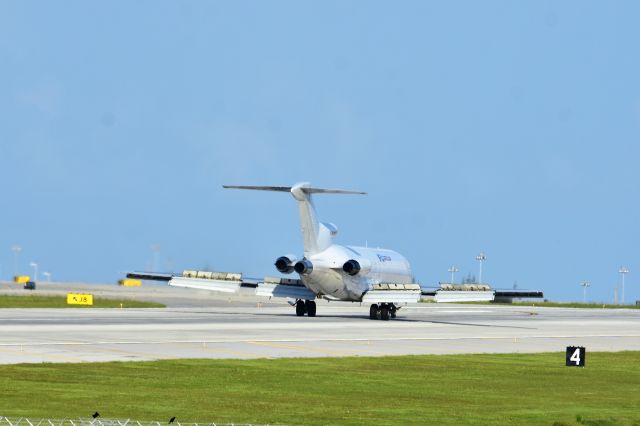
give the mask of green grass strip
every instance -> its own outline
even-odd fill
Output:
[[[640,309],[640,306],[634,305],[628,305],[596,303],[585,303],[551,302],[515,302],[511,304],[506,303],[503,305],[529,306],[552,307],[584,308],[593,309]]]
[[[457,302],[461,304],[476,304],[487,305],[510,306],[544,307],[580,308],[593,309],[640,309],[640,305],[628,305],[596,303],[559,302],[546,302],[542,301],[538,302],[537,301],[523,302],[519,301],[511,303],[489,302]],[[426,302],[430,304],[434,302]]]
[[[94,303],[92,306],[88,305],[68,305],[66,296],[48,296],[28,295],[24,296],[0,295],[0,308],[163,308],[165,305],[157,303],[124,299],[116,299],[94,298]]]
[[[559,424],[640,425],[640,352],[587,353],[587,368],[564,367],[565,353],[481,355],[376,357],[252,360],[173,360],[150,362],[123,362],[80,364],[29,364],[0,366],[0,413],[5,416],[70,418],[100,412],[103,418],[129,418],[139,420],[164,420],[176,416],[179,422],[228,422],[269,424],[341,424],[365,425],[444,424],[520,425]]]

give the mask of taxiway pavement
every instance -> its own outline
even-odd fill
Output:
[[[395,321],[368,320],[368,306],[334,302],[319,302],[317,318],[296,317],[294,309],[282,301],[243,297],[222,297],[187,289],[153,286],[131,289],[114,286],[88,285],[88,289],[107,297],[133,296],[138,299],[171,302],[165,309],[0,309],[0,363],[127,361],[187,358],[252,358],[397,355],[422,354],[563,352],[567,345],[585,346],[590,351],[640,350],[640,310],[624,309],[581,309],[486,305],[416,304],[403,308]],[[40,285],[41,292],[85,291],[85,285],[65,286],[52,284],[53,290]],[[2,284],[0,293],[11,294],[15,289]]]

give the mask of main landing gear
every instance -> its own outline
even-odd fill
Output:
[[[296,316],[304,316],[305,312],[309,317],[316,317],[316,302],[308,300],[297,300],[295,305],[296,307]]]
[[[396,318],[396,314],[397,308],[393,303],[382,303],[380,304],[372,304],[370,307],[370,319],[374,320],[379,319],[387,321],[391,318]]]

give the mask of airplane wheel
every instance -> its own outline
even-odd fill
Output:
[[[396,313],[397,309],[394,304],[390,304],[390,317],[393,318],[391,319],[396,318]]]
[[[296,303],[296,315],[299,316],[304,316],[306,310],[305,307],[305,302],[301,300]]]
[[[381,320],[385,320],[385,321],[389,320],[389,311],[387,307],[385,306],[384,306],[380,308]]]
[[[393,311],[389,313],[391,314],[390,315],[392,319],[396,318],[396,313],[397,312]]]
[[[378,307],[378,305],[376,304],[372,304],[370,307],[370,319],[374,320],[377,319]]]
[[[316,302],[314,301],[309,301],[309,300],[305,302],[305,305],[308,317],[315,317],[316,315]]]

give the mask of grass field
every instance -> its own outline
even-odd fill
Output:
[[[29,364],[0,366],[0,415],[61,418],[86,417],[97,410],[103,418],[125,418],[166,421],[174,415],[180,421],[298,424],[496,424],[543,424],[640,425],[640,352],[587,353],[586,368],[564,367],[564,353],[528,354],[383,357],[252,360],[175,360],[148,362],[78,364]]]
[[[93,306],[83,305],[68,305],[65,296],[38,296],[32,295],[24,296],[0,295],[0,308],[121,308],[149,308],[166,307],[162,304],[149,302],[121,299],[108,299],[94,298],[94,302]]]

